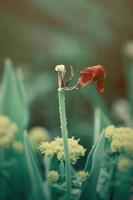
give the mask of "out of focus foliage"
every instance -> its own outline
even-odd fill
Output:
[[[102,159],[103,150],[108,149],[104,146],[105,138],[102,134],[97,142],[96,141],[101,129],[112,123],[119,125],[123,124],[127,126],[132,126],[133,118],[133,45],[131,41],[133,40],[133,28],[132,24],[133,14],[133,1],[129,0],[105,1],[107,0],[66,0],[42,0],[14,0],[10,1],[6,0],[0,0],[0,77],[3,73],[3,81],[1,85],[0,102],[0,109],[1,115],[7,115],[18,127],[18,133],[13,144],[0,152],[1,166],[0,164],[1,173],[0,186],[1,184],[0,196],[2,199],[6,197],[14,200],[19,198],[21,193],[21,199],[42,199],[49,194],[46,182],[44,193],[42,176],[45,179],[44,168],[47,172],[47,166],[44,167],[44,163],[42,157],[36,149],[39,163],[35,157],[34,152],[24,131],[25,127],[29,130],[36,126],[47,127],[51,138],[60,134],[57,94],[57,77],[54,68],[57,64],[66,64],[69,80],[70,66],[73,66],[75,75],[71,84],[76,83],[81,68],[89,65],[102,64],[106,69],[106,85],[104,95],[99,95],[95,90],[91,84],[79,92],[69,92],[66,96],[66,108],[68,120],[69,137],[74,135],[75,139],[80,138],[81,142],[88,152],[94,141],[95,144],[87,159],[86,169],[90,172],[90,178],[81,195],[81,199],[89,195],[88,191],[96,190],[94,186],[97,181],[100,183],[97,189],[101,199],[101,194],[109,194],[102,192],[104,188],[107,192],[110,187],[111,179],[107,183],[105,175],[100,168],[100,162],[107,164],[111,167],[111,171],[115,169],[111,165],[112,159],[114,163],[116,154],[107,154],[107,159]],[[84,158],[76,166],[77,169],[84,167],[86,158]],[[11,61],[7,60],[5,70],[3,67],[4,60],[9,57],[13,62],[13,69]],[[115,176],[123,183],[119,177],[124,178],[118,170]],[[117,200],[122,191],[118,190],[118,194],[114,192],[115,198]],[[58,169],[58,163],[52,160],[52,166]],[[40,139],[33,134],[31,139]],[[96,198],[95,191],[92,194],[92,199]],[[41,169],[41,175],[38,166],[40,163]],[[110,109],[112,104],[113,116]],[[120,98],[113,103],[118,97]],[[100,179],[98,177],[100,171]],[[16,195],[14,199],[13,193]],[[93,114],[95,109],[95,116]],[[43,135],[38,136],[45,137]]]
[[[74,82],[77,78],[81,67],[100,63],[105,66],[107,75],[105,93],[103,97],[91,92],[91,86],[86,88],[83,93],[68,94],[67,99],[68,104],[67,107],[68,116],[71,122],[70,130],[71,134],[78,134],[84,137],[84,135],[92,135],[92,131],[88,134],[88,130],[92,130],[92,125],[89,125],[88,121],[93,122],[92,113],[94,106],[98,104],[107,114],[109,112],[105,104],[103,99],[107,100],[109,106],[115,98],[126,95],[126,80],[122,66],[123,58],[122,60],[121,49],[128,40],[132,39],[133,33],[132,21],[133,15],[132,9],[133,7],[133,2],[129,0],[108,1],[102,0],[90,0],[82,1],[78,0],[70,1],[72,0],[64,1],[60,0],[56,1],[50,0],[39,1],[32,0],[28,1],[24,0],[12,0],[14,1],[0,0],[0,64],[2,72],[3,61],[6,57],[10,57],[17,68],[22,68],[23,75],[25,85],[27,102],[30,108],[30,126],[40,126],[42,125],[51,130],[53,136],[58,133],[59,123],[57,109],[58,104],[56,91],[57,89],[57,78],[54,72],[54,65],[63,63],[67,65],[69,70],[69,66],[73,65],[75,73]]]

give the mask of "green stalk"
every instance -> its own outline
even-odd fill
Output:
[[[71,167],[69,151],[68,137],[67,124],[66,116],[65,105],[65,94],[64,90],[60,90],[58,91],[59,103],[59,110],[60,118],[61,128],[62,136],[64,144],[64,151],[65,167],[66,183],[66,200],[70,200],[71,194]]]
[[[59,167],[61,179],[62,181],[64,178],[64,173],[65,169],[64,166],[65,168],[64,163],[62,160],[59,165]]]
[[[94,133],[93,144],[95,144],[101,132],[101,120],[100,116],[101,112],[100,114],[100,108],[98,107],[96,107],[94,113]]]

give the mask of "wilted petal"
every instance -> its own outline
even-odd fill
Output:
[[[96,65],[98,66],[94,66],[88,67],[84,69],[80,72],[80,77],[78,81],[78,87],[79,85],[84,86],[88,84],[92,81],[94,81],[95,82],[97,91],[101,93],[104,92],[104,86],[105,72],[104,67],[101,65]]]
[[[89,68],[86,68],[80,72],[80,76],[79,81],[81,85],[86,85],[92,81],[93,77],[93,75],[91,71],[91,67],[87,67]]]
[[[95,81],[97,91],[101,93],[104,92],[104,79],[98,79],[97,81],[96,79],[96,83]]]

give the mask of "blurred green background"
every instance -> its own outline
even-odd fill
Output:
[[[57,135],[59,131],[58,101],[57,94],[57,75],[53,68],[58,64],[65,64],[68,68],[72,65],[75,72],[74,83],[79,75],[79,71],[84,67],[91,65],[101,64],[105,66],[106,70],[106,75],[105,92],[102,96],[98,96],[89,91],[94,88],[85,88],[83,93],[71,93],[67,94],[67,111],[69,126],[69,132],[73,135],[80,135],[80,138],[93,130],[92,121],[93,123],[93,114],[95,103],[100,104],[102,108],[107,114],[112,103],[116,98],[127,97],[127,83],[125,73],[123,66],[124,60],[122,53],[122,48],[128,41],[133,39],[133,28],[132,24],[133,14],[133,1],[129,0],[106,1],[106,0],[45,0],[14,0],[10,1],[6,0],[0,0],[0,70],[3,71],[3,64],[6,57],[11,58],[19,74],[19,69],[23,71],[23,76],[26,92],[26,100],[30,110],[30,123],[29,128],[32,126],[45,126],[51,133],[51,135]]]

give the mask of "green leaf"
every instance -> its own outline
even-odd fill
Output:
[[[11,120],[17,124],[20,131],[20,132],[24,130],[24,129],[27,125],[27,109],[23,101],[21,93],[19,89],[19,88],[14,70],[12,64],[10,60],[6,60],[5,63],[4,70],[4,74],[2,82],[1,90],[0,95],[0,114],[8,116]]]
[[[113,199],[115,200],[119,199],[124,200],[130,199],[132,194],[130,193],[132,193],[131,190],[133,184],[132,183],[131,177],[133,176],[133,172],[132,169],[130,169],[124,172],[120,171],[117,168],[115,175],[115,182],[113,194]]]
[[[19,68],[16,72],[16,76],[18,89],[21,97],[22,103],[24,104],[25,110],[25,117],[26,115],[25,119],[25,123],[28,124],[30,114],[29,111],[27,103],[27,97],[25,88],[23,78],[23,73],[21,68]]]
[[[101,161],[100,160],[102,156],[104,147],[104,143],[105,139],[104,134],[102,133],[99,138],[97,142],[93,147],[92,150],[89,155],[87,161],[85,169],[85,171],[88,171],[90,175],[87,181],[83,186],[83,187],[80,198],[82,200],[86,199],[97,200],[96,189],[97,182],[100,168]]]
[[[98,197],[102,200],[108,200],[112,199],[113,190],[114,178],[116,169],[116,165],[118,156],[115,154],[111,156],[106,153],[103,156],[101,163],[101,168],[99,174],[98,182],[97,183],[97,187],[96,189]]]
[[[105,128],[110,125],[112,124],[111,120],[107,117],[103,111],[98,107],[95,108],[94,117],[94,140],[93,138],[94,143],[94,145],[97,140],[103,128]]]
[[[27,136],[26,133],[24,135],[23,133],[24,150],[24,159],[26,164],[25,168],[27,171],[28,176],[30,184],[30,187],[31,191],[27,191],[27,198],[29,196],[31,197],[26,199],[34,199],[43,200],[45,199],[44,188],[43,180],[42,180],[40,172],[38,166],[39,166],[35,155],[29,141]],[[26,179],[28,178],[26,177],[25,177]]]
[[[21,200],[44,200],[46,199],[44,191],[44,184],[41,176],[38,162],[31,146],[28,139],[27,135],[23,133],[21,139],[20,137],[22,144],[22,149],[20,150],[12,150],[11,148],[4,150],[4,163],[1,163],[0,170],[1,179],[0,180],[0,187],[4,190],[0,190],[0,199]]]

